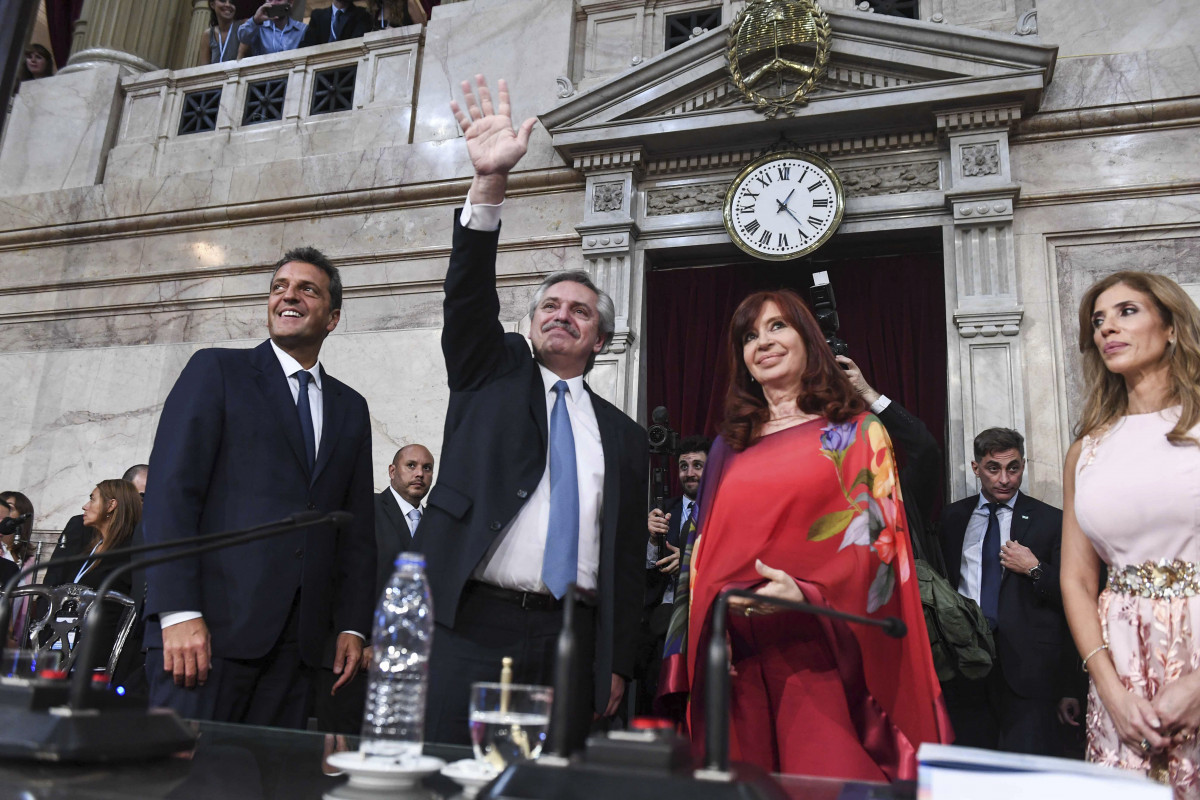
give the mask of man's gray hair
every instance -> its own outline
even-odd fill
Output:
[[[549,288],[558,283],[567,281],[577,283],[594,292],[597,296],[596,310],[599,316],[599,324],[600,334],[605,345],[610,345],[612,335],[615,330],[615,305],[611,297],[594,284],[587,272],[580,270],[565,270],[552,273],[539,285],[529,305],[529,317],[532,322],[535,312]],[[591,372],[597,354],[592,352],[585,367],[585,372]]]

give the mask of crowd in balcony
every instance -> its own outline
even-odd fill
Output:
[[[358,38],[371,31],[414,24],[424,24],[428,19],[428,10],[422,0],[369,0],[368,7],[357,5],[355,0],[333,0],[332,6],[314,10],[306,23],[293,18],[291,0],[266,0],[246,19],[238,19],[238,4],[230,0],[209,0],[210,25],[200,44],[200,64],[209,64],[236,60],[249,56],[272,54],[298,48]]]

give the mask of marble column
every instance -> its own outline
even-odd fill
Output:
[[[191,0],[192,9],[188,19],[188,24],[184,30],[182,38],[176,44],[177,57],[175,63],[175,68],[187,68],[199,65],[200,43],[210,25],[210,9],[208,0]],[[237,47],[236,41],[229,46]]]
[[[952,498],[959,498],[976,489],[969,469],[974,435],[988,427],[1007,427],[1025,433],[1024,385],[1021,326],[1023,310],[1018,297],[1013,226],[1013,206],[1020,189],[1011,179],[1008,131],[1020,119],[1020,107],[963,110],[937,115],[937,128],[950,152],[946,199],[953,218],[946,232],[947,303],[952,310],[953,327],[949,337],[948,370],[950,433],[947,443]]]
[[[194,5],[193,0],[156,0],[150,3],[143,0],[86,0],[75,33],[72,54],[63,72],[71,72],[101,64],[115,64],[143,72],[174,66],[172,57],[177,46],[177,34],[181,28],[188,29]]]
[[[635,220],[637,215],[637,191],[644,155],[640,149],[594,154],[576,158],[574,166],[586,175],[585,205],[582,223],[575,228],[582,237],[583,254],[593,281],[613,298],[616,310],[615,330],[610,343],[598,358],[589,382],[597,391],[635,419],[639,417],[643,404],[640,395],[643,383],[639,378],[642,360],[640,323],[643,317],[643,256],[636,246],[639,233]]]

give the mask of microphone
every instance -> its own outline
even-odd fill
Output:
[[[194,537],[185,542],[175,541],[121,547],[95,554],[89,553],[79,555],[54,558],[42,565],[35,564],[25,567],[7,581],[0,590],[0,630],[7,630],[11,606],[11,593],[23,578],[42,567],[79,565],[93,559],[101,560],[107,557],[126,556],[190,544],[194,546],[209,542],[222,541],[227,538],[270,528],[280,525],[295,525],[311,524],[324,518],[324,514],[318,511],[302,511],[285,518],[238,531],[226,531]],[[348,512],[331,512],[351,516]]]
[[[0,535],[8,535],[18,533],[21,526],[33,516],[29,513],[25,513],[15,518],[11,517],[6,517],[0,520]]]
[[[668,412],[665,406],[657,406],[652,412],[651,419],[654,424],[665,426],[669,424],[669,417]]]
[[[705,740],[705,771],[717,775],[727,775],[729,771],[729,727],[727,721],[729,713],[729,685],[726,636],[728,599],[732,597],[745,598],[786,609],[880,628],[888,637],[901,638],[908,634],[904,621],[894,617],[879,619],[856,615],[826,607],[803,602],[790,601],[758,594],[748,589],[729,589],[722,592],[714,604],[706,673],[707,682],[705,702],[706,727]]]
[[[326,523],[331,524],[335,531],[340,530],[352,522],[354,516],[350,512],[336,511],[331,513],[308,512],[244,532],[235,532],[220,540],[192,546],[166,554],[130,561],[111,571],[97,589],[92,605],[81,626],[79,650],[71,680],[69,707],[76,710],[83,709],[86,705],[99,634],[105,610],[103,601],[116,580],[131,571],[243,544]]]
[[[567,700],[574,688],[575,640],[572,625],[579,595],[594,596],[571,583],[564,598],[563,627],[558,639],[554,681],[554,694],[547,752],[536,761],[513,763],[476,795],[479,800],[539,800],[552,797],[564,800],[585,800],[597,797],[619,797],[625,800],[787,800],[788,796],[771,776],[751,764],[737,764],[734,772],[715,775],[707,770],[693,771],[688,742],[673,732],[648,730],[615,731],[590,736],[582,756],[571,756],[568,728],[570,713]]]
[[[194,746],[195,734],[170,708],[146,709],[144,701],[105,690],[91,690],[97,642],[105,611],[103,602],[115,580],[130,571],[323,524],[340,528],[354,520],[349,512],[302,512],[286,518],[245,529],[204,535],[187,540],[116,549],[105,553],[56,559],[49,563],[68,565],[96,557],[136,554],[173,547],[171,552],[147,558],[131,559],[108,575],[97,590],[91,606],[84,617],[74,673],[69,682],[43,679],[23,680],[0,688],[0,757],[29,758],[36,760],[88,762],[138,759],[170,755]],[[32,569],[27,568],[6,582],[0,604],[0,619],[6,619],[13,586]]]

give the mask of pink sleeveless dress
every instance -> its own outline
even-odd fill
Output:
[[[1200,621],[1200,495],[1200,446],[1174,446],[1164,438],[1179,419],[1179,407],[1160,412],[1125,416],[1094,437],[1085,435],[1076,474],[1075,513],[1081,528],[1109,569],[1109,582],[1098,600],[1100,623],[1113,662],[1127,689],[1152,700],[1165,684],[1200,668],[1200,638],[1194,628]],[[1100,764],[1145,772],[1172,785],[1177,798],[1200,798],[1200,739],[1194,738],[1161,754],[1147,754],[1123,744],[1093,685],[1089,693],[1087,759]],[[1174,589],[1154,588],[1146,579],[1152,574],[1173,576]]]

